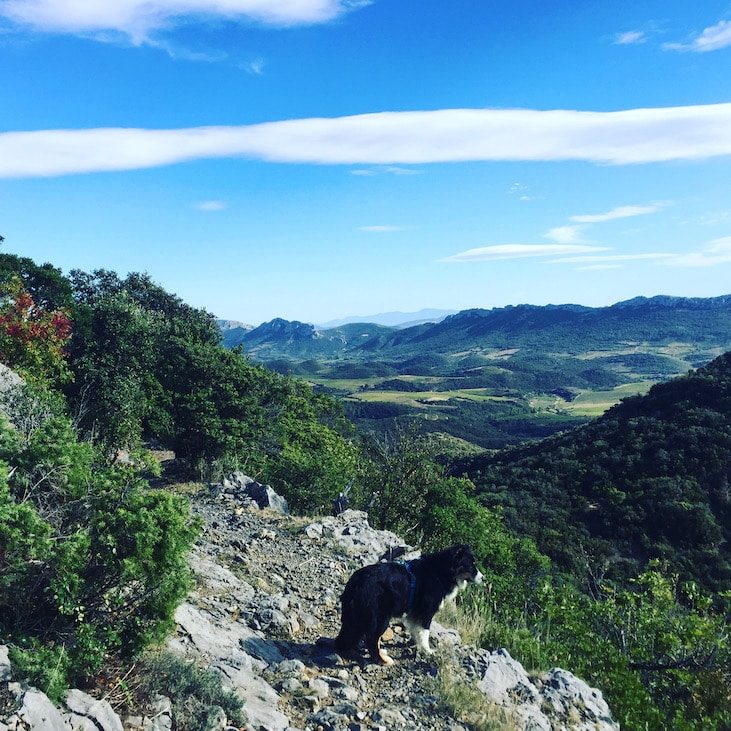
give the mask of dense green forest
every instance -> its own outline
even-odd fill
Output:
[[[476,456],[453,468],[470,476],[479,487],[482,500],[491,507],[502,507],[509,527],[536,540],[539,549],[571,573],[581,572],[588,562],[594,572],[616,578],[634,576],[651,559],[660,559],[683,580],[693,580],[714,593],[731,590],[731,353],[727,353],[706,366],[686,376],[653,386],[646,396],[628,398],[588,425],[540,442],[505,451],[492,457]]]
[[[448,473],[440,440],[408,423],[360,436],[346,418],[340,402],[303,381],[257,365],[236,349],[225,349],[211,314],[191,307],[140,273],[122,278],[108,271],[62,273],[54,267],[4,253],[0,259],[0,362],[23,377],[23,385],[1,391],[0,415],[0,631],[22,676],[59,698],[69,683],[91,683],[107,663],[129,664],[171,628],[174,609],[190,586],[186,555],[199,530],[185,499],[175,492],[175,480],[216,480],[234,468],[271,483],[301,512],[323,512],[346,483],[354,507],[368,506],[374,526],[398,531],[405,539],[434,549],[462,541],[472,544],[488,579],[488,591],[464,599],[484,620],[483,645],[505,646],[532,670],[563,666],[602,688],[621,725],[630,729],[722,729],[730,725],[729,642],[724,606],[727,570],[729,428],[728,355],[688,378],[655,387],[647,398],[627,401],[594,424],[489,458],[477,457]],[[152,445],[176,450],[176,472],[165,479],[147,449]],[[516,409],[511,394],[503,392],[490,408]],[[552,458],[563,460],[564,476],[551,471]],[[378,375],[381,380],[402,376],[398,368]],[[540,378],[525,361],[526,378]],[[441,356],[420,359],[424,369]],[[399,383],[405,397],[415,393]]]

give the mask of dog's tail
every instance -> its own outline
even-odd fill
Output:
[[[338,654],[345,654],[355,649],[360,641],[362,636],[362,631],[358,617],[357,603],[347,586],[341,597],[341,628],[339,633],[335,639],[335,647]]]

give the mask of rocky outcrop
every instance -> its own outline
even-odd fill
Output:
[[[210,489],[215,495],[223,492],[232,499],[249,507],[252,501],[261,509],[267,508],[283,514],[290,514],[286,499],[274,491],[270,485],[262,484],[240,472],[235,472],[225,477],[222,483],[212,485]]]
[[[304,533],[308,538],[317,540],[357,561],[360,566],[376,562],[385,554],[395,548],[404,548],[403,557],[407,560],[416,557],[421,553],[406,545],[400,537],[393,532],[373,529],[369,524],[367,514],[361,511],[347,510],[336,516],[323,517],[305,527]]]
[[[107,701],[95,699],[79,690],[70,690],[64,703],[60,708],[55,706],[45,694],[39,690],[16,682],[4,682],[0,690],[5,697],[15,699],[10,708],[0,719],[0,730],[5,731],[123,731],[122,721]],[[9,662],[3,661],[7,656],[7,647],[0,646],[0,668],[4,679],[11,677]]]
[[[454,716],[439,694],[436,659],[417,656],[403,628],[396,622],[385,641],[396,665],[385,667],[345,660],[334,654],[331,639],[339,628],[338,597],[352,570],[404,545],[396,534],[372,529],[365,513],[349,510],[338,516],[306,521],[261,508],[244,492],[250,482],[238,477],[216,491],[202,489],[193,499],[194,511],[204,520],[204,532],[190,558],[197,586],[176,612],[177,631],[168,643],[168,650],[219,673],[224,687],[234,691],[244,702],[248,731],[467,731],[471,726]],[[485,650],[463,644],[457,632],[434,621],[431,638],[440,664],[453,670],[507,720],[505,728],[532,731],[616,731],[617,727],[600,692],[559,667],[539,676],[531,675],[503,649]],[[28,731],[168,731],[176,726],[169,699],[160,696],[154,701],[155,709],[121,719],[108,703],[76,690],[70,692],[63,707],[55,709],[41,692],[7,682],[9,671],[8,655],[0,647],[0,686],[14,689],[18,701],[10,716],[0,719],[0,730]],[[211,717],[214,729],[232,731],[223,711]],[[418,553],[407,547],[407,558]]]
[[[534,731],[551,731],[558,728],[570,728],[579,731],[589,731],[619,729],[619,725],[615,723],[600,691],[589,687],[586,683],[567,671],[555,668],[540,676],[531,678],[520,663],[513,659],[505,648],[492,651],[473,648],[459,648],[459,654],[469,677],[475,680],[480,691],[491,701],[509,711],[519,728]]]
[[[17,394],[23,385],[23,381],[21,377],[8,367],[0,363],[0,415],[4,415],[11,424],[14,423],[16,416],[15,402]]]
[[[170,646],[190,657],[203,659],[223,672],[227,685],[245,699],[251,728],[350,731],[405,729],[412,731],[458,731],[469,727],[451,715],[434,687],[435,664],[417,656],[402,626],[394,624],[388,652],[397,662],[389,668],[343,660],[333,652],[331,639],[339,628],[338,597],[351,571],[404,544],[396,534],[372,529],[365,513],[353,510],[308,522],[259,509],[227,490],[217,497],[203,496],[196,502],[196,510],[207,522],[207,532],[191,562],[198,581],[198,590],[178,612],[179,632]],[[610,731],[618,730],[600,693],[564,670],[555,669],[539,677],[532,676],[504,650],[490,651],[463,645],[457,632],[434,621],[431,640],[444,662],[450,663],[494,705],[504,710],[511,721],[509,728],[537,731],[567,729]],[[419,553],[406,547],[407,559]]]

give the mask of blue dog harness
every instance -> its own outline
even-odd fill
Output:
[[[404,613],[408,613],[413,607],[416,588],[416,578],[411,568],[412,560],[407,562],[399,562],[406,570],[409,576],[410,583],[406,609]]]

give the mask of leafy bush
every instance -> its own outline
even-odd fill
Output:
[[[51,413],[27,432],[0,423],[0,633],[10,645],[20,673],[57,698],[68,682],[91,677],[111,653],[130,657],[154,640],[160,640],[173,627],[173,611],[189,587],[189,572],[185,556],[198,530],[183,499],[161,491],[151,491],[131,466],[108,466],[93,447],[77,439],[69,419],[51,407]]]
[[[247,721],[243,709],[243,703],[234,692],[223,690],[220,675],[214,671],[202,669],[194,664],[169,653],[157,653],[142,658],[137,670],[137,684],[143,691],[145,697],[138,700],[152,699],[158,693],[170,698],[172,702],[172,713],[177,731],[205,731],[210,728],[217,709],[223,709],[230,724],[243,727]]]
[[[693,588],[681,589],[673,579],[654,569],[639,576],[630,589],[618,589],[609,584],[602,584],[600,598],[593,599],[570,584],[546,577],[527,599],[518,595],[513,602],[509,594],[499,596],[472,590],[465,599],[468,613],[479,613],[483,621],[480,642],[487,647],[505,647],[530,670],[543,671],[555,666],[566,668],[602,690],[616,719],[626,728],[659,731],[669,728],[691,731],[726,728],[731,720],[731,703],[727,691],[731,682],[729,670],[729,639],[723,618],[712,612],[708,601],[695,594]]]
[[[71,322],[65,310],[49,310],[37,304],[26,289],[19,275],[14,274],[7,282],[0,282],[0,362],[19,371],[27,378],[40,382],[50,383],[67,380],[70,375],[65,362],[64,347],[71,333]]]

